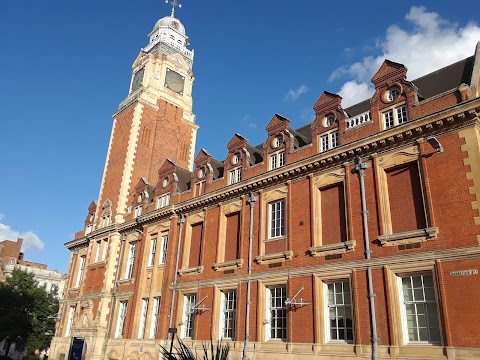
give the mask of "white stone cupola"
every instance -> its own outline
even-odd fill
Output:
[[[189,44],[184,25],[180,21],[180,20],[174,17],[175,7],[181,5],[174,1],[172,3],[172,11],[170,16],[164,17],[157,21],[153,29],[149,35],[149,43],[146,47],[142,49],[143,52],[151,54],[164,54],[168,55],[178,53],[182,55],[192,69],[194,55],[194,51],[186,48]]]

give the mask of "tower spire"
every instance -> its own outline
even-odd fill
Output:
[[[180,9],[182,6],[183,5],[179,3],[178,0],[165,0],[165,3],[168,4],[170,3],[172,7],[171,13],[171,17],[174,17],[175,12],[175,8],[177,5]]]

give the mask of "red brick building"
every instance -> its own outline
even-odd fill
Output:
[[[134,63],[130,93],[115,115],[99,200],[90,205],[84,229],[65,245],[71,250],[68,280],[50,356],[62,360],[67,356],[72,335],[86,339],[86,359],[159,359],[159,345],[165,344],[169,328],[176,328],[180,337],[191,346],[201,346],[202,341],[223,340],[232,343],[231,359],[305,359],[378,358],[401,359],[478,359],[480,355],[478,299],[480,295],[480,234],[479,230],[480,166],[480,45],[471,57],[409,82],[406,66],[386,60],[372,79],[376,94],[357,105],[344,108],[340,96],[325,91],[313,107],[316,115],[312,123],[298,129],[290,129],[290,120],[275,113],[266,127],[265,142],[254,147],[238,133],[232,136],[225,161],[216,160],[203,148],[193,160],[196,128],[192,111],[193,51],[188,50],[184,26],[173,15],[159,20],[150,35],[150,42]]]

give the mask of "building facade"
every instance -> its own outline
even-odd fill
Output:
[[[150,41],[134,62],[129,95],[116,112],[99,197],[89,206],[84,228],[66,245],[71,254],[65,290],[50,358],[64,360],[68,355],[72,336],[85,338],[85,359],[159,359],[159,346],[167,343],[170,327],[189,345],[200,348],[203,342],[222,340],[232,344],[231,359],[332,359],[355,358],[422,359],[475,359],[480,357],[478,298],[480,294],[480,220],[478,200],[480,196],[480,45],[470,57],[410,82],[406,67],[386,59],[372,79],[376,91],[372,98],[345,109],[339,96],[325,91],[313,107],[316,115],[312,123],[293,130],[288,119],[275,113],[266,127],[265,143],[253,146],[238,133],[228,142],[226,159],[218,162],[203,148],[193,159],[197,127],[192,111],[193,59],[184,27],[173,15],[160,19],[149,36]]]
[[[34,274],[34,278],[37,282],[39,286],[45,286],[47,292],[56,290],[59,298],[63,292],[64,288],[65,274],[63,274],[57,270],[50,270],[46,264],[43,264],[24,260],[24,254],[21,250],[24,239],[18,238],[17,241],[5,240],[0,242],[0,281],[2,281],[11,274],[15,268]]]

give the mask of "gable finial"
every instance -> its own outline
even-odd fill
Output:
[[[178,0],[165,0],[165,3],[168,4],[170,3],[172,7],[171,13],[171,17],[174,17],[175,12],[175,8],[177,5],[180,9],[182,6],[183,5],[179,3]]]

